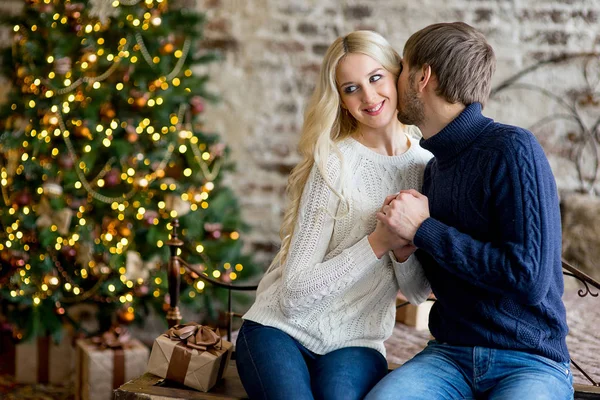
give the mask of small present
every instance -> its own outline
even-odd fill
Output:
[[[415,327],[416,331],[429,330],[429,316],[433,303],[432,301],[426,301],[418,305],[407,304],[397,309],[396,314],[396,321],[404,323],[405,325]],[[397,299],[397,305],[406,302],[399,299]]]
[[[34,383],[69,384],[72,379],[74,367],[74,348],[72,344],[73,333],[68,327],[63,330],[64,333],[59,343],[54,342],[50,336],[39,337],[29,341],[20,343],[15,346],[14,361],[14,365],[15,381],[19,383]]]
[[[151,373],[166,379],[178,382],[186,386],[205,392],[211,389],[221,378],[225,372],[230,360],[233,346],[230,342],[222,340],[217,330],[193,323],[182,325],[176,325],[164,334],[155,339],[148,364],[147,372]]]
[[[113,396],[113,390],[130,380],[138,377],[144,373],[149,355],[149,349],[139,341],[130,337],[126,330],[119,328],[114,328],[100,336],[87,339],[81,339],[77,341],[76,379],[75,386],[75,400],[111,400]]]

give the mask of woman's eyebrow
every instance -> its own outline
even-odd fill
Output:
[[[367,74],[365,75],[368,76],[373,75],[375,73],[383,69],[379,67],[375,69]],[[346,82],[340,85],[340,87],[342,87],[349,84],[352,84],[352,82]]]

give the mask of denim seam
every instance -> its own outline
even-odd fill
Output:
[[[255,370],[256,375],[260,384],[264,397],[266,400],[268,398],[267,395],[264,385],[261,379],[260,374],[255,362],[250,348],[243,332],[241,332],[242,334],[238,336],[238,340],[241,335],[244,341],[249,354],[249,357]]]

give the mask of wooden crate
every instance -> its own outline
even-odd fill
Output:
[[[201,392],[176,383],[166,382],[161,378],[153,374],[147,373],[136,379],[126,383],[114,391],[114,400],[214,400],[237,399],[248,399],[237,372],[235,361],[232,360],[223,378],[207,393]]]
[[[427,301],[417,306],[410,304],[405,305],[397,309],[396,314],[396,321],[404,323],[405,325],[415,327],[416,330],[428,330],[428,325],[429,315],[433,302],[431,301]],[[403,303],[403,300],[399,299],[396,303]]]

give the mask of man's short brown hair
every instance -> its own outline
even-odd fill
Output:
[[[477,102],[485,105],[491,91],[491,81],[495,68],[495,57],[493,49],[487,42],[483,34],[469,25],[461,22],[441,23],[430,25],[415,33],[409,38],[404,47],[404,56],[412,72],[424,65],[429,65],[438,81],[437,94],[453,104],[459,102],[466,105]]]

